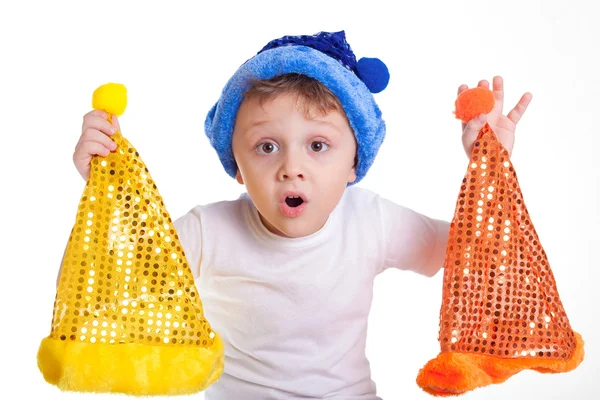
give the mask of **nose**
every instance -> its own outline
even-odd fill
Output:
[[[299,179],[302,180],[306,177],[305,176],[304,168],[301,155],[290,152],[286,155],[278,172],[278,177],[280,181]]]

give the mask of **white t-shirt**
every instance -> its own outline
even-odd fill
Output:
[[[269,232],[261,222],[257,210],[245,192],[236,201],[224,201],[196,207],[174,222],[188,261],[194,274],[207,319],[213,329],[221,335],[225,345],[225,367],[222,377],[206,390],[206,400],[263,399],[316,399],[377,400],[375,384],[371,379],[370,366],[365,354],[368,316],[372,301],[374,278],[388,267],[410,270],[428,276],[436,274],[443,265],[450,223],[429,218],[385,199],[370,191],[356,187],[349,187],[324,226],[317,233],[301,238],[284,238]]]

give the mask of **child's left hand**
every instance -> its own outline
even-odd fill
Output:
[[[506,149],[511,156],[514,144],[516,125],[525,112],[532,98],[532,94],[527,92],[523,95],[516,106],[505,116],[502,113],[504,96],[503,87],[503,79],[499,76],[493,77],[493,92],[495,100],[495,104],[493,109],[490,113],[481,115],[473,119],[466,124],[462,123],[463,134],[462,139],[464,149],[468,157],[470,158],[474,143],[481,128],[483,128],[486,122],[490,125],[491,129],[495,132],[498,139]],[[478,87],[489,89],[489,84],[487,80],[482,80],[478,83]],[[468,86],[463,84],[458,88],[458,94],[468,89]]]

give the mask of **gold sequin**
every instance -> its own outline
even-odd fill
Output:
[[[91,162],[90,176],[82,195],[67,247],[54,305],[54,312],[50,337],[66,341],[79,341],[93,343],[126,343],[139,342],[157,345],[177,345],[182,344],[210,347],[216,337],[204,316],[201,301],[177,234],[156,186],[137,151],[118,131],[113,137],[118,149],[104,158],[94,157]]]

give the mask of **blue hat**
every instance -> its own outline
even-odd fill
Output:
[[[317,80],[326,86],[339,100],[346,114],[357,140],[358,161],[356,168],[357,179],[348,185],[357,183],[363,178],[373,162],[385,135],[385,123],[372,94],[380,92],[388,85],[389,73],[384,63],[376,58],[361,58],[358,62],[346,40],[344,31],[334,33],[322,32],[312,36],[286,36],[272,41],[239,68],[226,84],[218,101],[210,110],[205,121],[205,132],[226,171],[231,177],[235,178],[237,169],[232,150],[232,136],[236,115],[248,85],[249,80],[258,79],[262,80],[289,73],[303,74]]]

